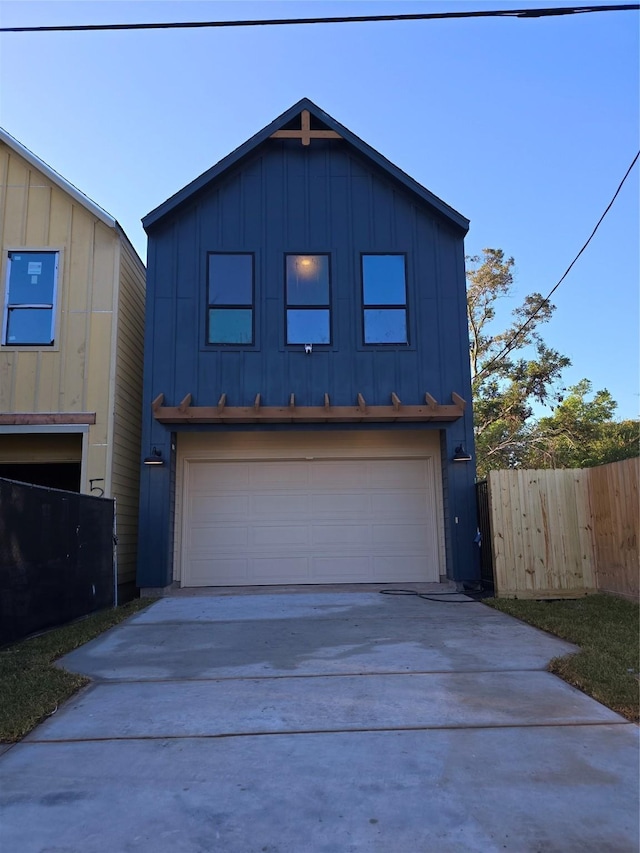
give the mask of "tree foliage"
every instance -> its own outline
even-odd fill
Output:
[[[568,389],[568,394],[550,416],[539,419],[529,431],[526,458],[522,461],[529,467],[543,467],[562,468],[587,467],[625,459],[639,454],[639,422],[632,420],[614,421],[616,403],[606,389],[597,391],[591,400],[586,399],[592,391],[592,385],[586,378]]]
[[[506,329],[498,332],[494,331],[497,309],[501,300],[514,297],[513,260],[500,249],[484,249],[482,256],[467,257],[467,299],[477,464],[479,476],[485,476],[489,469],[514,467],[583,467],[638,454],[638,421],[613,421],[616,404],[607,390],[598,391],[590,401],[586,399],[591,391],[590,382],[584,380],[568,390],[562,386],[562,371],[570,365],[570,360],[544,342],[539,328],[552,318],[555,307],[536,292],[527,295],[511,312],[511,320]],[[536,403],[552,409],[552,415],[535,420],[533,416]]]

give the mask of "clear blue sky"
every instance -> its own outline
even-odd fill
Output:
[[[551,289],[590,233],[639,147],[639,13],[621,12],[556,18],[377,23],[220,30],[0,35],[0,125],[117,218],[144,259],[146,241],[139,219],[305,95],[472,221],[465,249],[472,255],[497,246],[516,259],[518,296]],[[637,417],[639,398],[639,182],[637,165],[596,237],[553,298],[558,310],[544,332],[546,340],[571,358],[573,366],[565,372],[566,385],[587,376],[597,389],[607,387],[619,404],[618,417]],[[2,26],[366,14],[559,5],[555,2],[407,2],[403,0],[286,2],[38,2],[1,0]],[[504,306],[506,316],[517,300]]]

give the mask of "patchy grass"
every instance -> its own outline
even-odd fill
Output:
[[[54,661],[82,645],[152,603],[155,599],[137,599],[117,608],[101,611],[71,624],[7,647],[0,651],[0,742],[14,742],[19,740],[45,718],[55,712],[59,705],[90,681],[86,676],[69,673],[53,666]]]
[[[537,601],[533,600],[485,599],[484,603],[579,646],[580,652],[551,660],[548,669],[566,681],[635,723],[640,719],[639,698],[640,642],[640,607],[633,602],[608,595],[599,594],[574,600]]]

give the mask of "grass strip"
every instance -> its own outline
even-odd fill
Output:
[[[640,608],[636,603],[610,595],[599,594],[574,600],[546,600],[484,599],[486,604],[579,646],[580,652],[553,659],[547,669],[632,722],[640,720],[639,682],[640,658]]]
[[[100,611],[81,620],[9,646],[0,651],[0,743],[10,743],[18,741],[44,719],[54,713],[61,704],[90,681],[87,677],[67,672],[54,666],[54,661],[96,637],[152,603],[153,599],[135,599],[117,608]]]

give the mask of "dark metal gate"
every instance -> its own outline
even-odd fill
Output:
[[[488,483],[485,479],[476,483],[476,491],[478,522],[478,526],[481,538],[480,547],[481,576],[483,589],[494,590],[494,578],[491,539],[490,510],[488,492]]]
[[[114,604],[114,501],[107,499],[0,479],[0,644],[11,642],[45,629],[61,625],[74,619]]]

